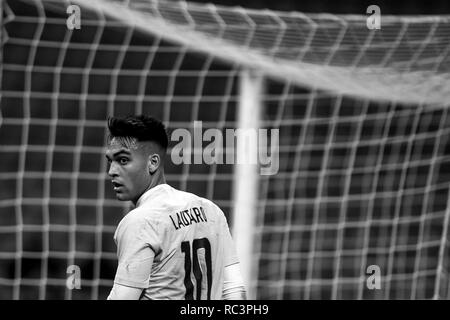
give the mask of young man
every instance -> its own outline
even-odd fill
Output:
[[[235,249],[224,214],[213,202],[190,193],[179,191],[166,184],[164,173],[164,164],[168,143],[168,139],[164,125],[158,120],[145,116],[131,116],[126,118],[112,118],[108,120],[109,135],[106,156],[109,163],[108,173],[111,178],[116,196],[120,201],[132,201],[135,206],[120,222],[114,236],[117,245],[118,265],[113,287],[107,299],[245,299],[246,294]]]

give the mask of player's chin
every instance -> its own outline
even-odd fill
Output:
[[[129,201],[131,199],[129,195],[125,193],[121,192],[116,192],[116,198],[120,201]]]

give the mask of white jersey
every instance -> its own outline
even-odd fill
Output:
[[[234,244],[230,234],[226,219],[221,209],[211,201],[186,192],[177,190],[166,184],[161,184],[149,190],[142,195],[136,204],[136,208],[129,212],[120,222],[113,238],[117,244],[118,266],[114,282],[122,285],[144,289],[142,299],[222,299],[223,275],[224,267],[238,262]]]

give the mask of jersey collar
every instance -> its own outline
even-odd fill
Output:
[[[171,186],[168,186],[170,185],[163,183],[165,184],[160,184],[148,190],[144,193],[141,195],[136,204],[136,208],[140,206],[144,203],[150,198],[154,196],[159,192],[164,189]]]

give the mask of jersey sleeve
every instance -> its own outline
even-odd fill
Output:
[[[117,235],[118,265],[114,282],[118,284],[133,287],[144,289],[148,287],[154,257],[160,247],[158,235],[154,226],[144,219],[129,219],[121,228]]]

